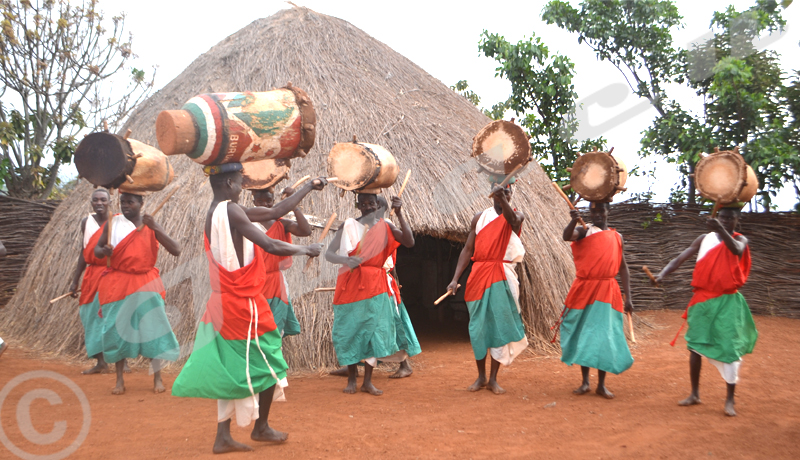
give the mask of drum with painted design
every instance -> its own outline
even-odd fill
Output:
[[[754,171],[744,160],[737,147],[730,151],[721,151],[717,150],[701,159],[697,164],[695,170],[695,185],[701,196],[707,199],[724,204],[735,202],[747,202],[754,196],[758,188],[758,181]]]
[[[331,184],[342,189],[362,193],[379,193],[381,189],[389,187],[394,184],[399,172],[399,168],[393,155],[382,146],[374,144],[353,142],[335,144],[328,155],[328,176],[334,176],[339,179]]]
[[[287,159],[269,159],[265,160],[243,163],[242,178],[242,188],[250,190],[259,190],[274,186],[282,180],[288,177],[291,165],[291,160]]]
[[[203,94],[190,99],[181,110],[161,111],[156,122],[156,134],[160,148],[166,155],[187,154],[192,160],[205,165],[213,165],[234,162],[245,162],[272,159],[302,157],[314,146],[316,117],[311,99],[304,91],[289,84],[284,88],[263,92],[239,92]]]
[[[527,163],[531,156],[531,149],[528,136],[521,127],[509,121],[497,120],[488,124],[473,138],[472,155],[483,169],[493,174],[502,175],[510,174],[518,165]]]
[[[623,162],[617,160],[610,152],[593,151],[581,155],[570,169],[570,187],[587,201],[610,202],[617,193],[626,190],[624,186],[627,180],[627,171]]]

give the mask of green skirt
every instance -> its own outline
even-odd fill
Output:
[[[277,329],[281,334],[282,337],[300,334],[301,330],[300,324],[295,314],[291,301],[290,299],[288,303],[283,302],[278,296],[268,300],[268,303],[272,312]]]
[[[91,302],[79,306],[79,314],[84,330],[86,351],[88,357],[92,358],[103,352],[103,318],[99,316],[100,305],[99,300],[99,296],[97,293]]]
[[[102,349],[106,362],[113,363],[126,358],[135,358],[140,355],[148,358],[175,361],[179,358],[180,349],[165,312],[165,304],[159,292],[141,291],[132,294],[122,300],[102,305],[103,322],[102,335]]]
[[[758,335],[750,310],[743,296],[738,293],[724,295],[691,306],[688,310],[688,329],[685,335],[688,349],[693,350],[706,357],[725,363],[731,363],[738,360],[742,356],[753,351]]]
[[[386,292],[371,298],[347,304],[333,305],[334,317],[332,332],[333,343],[338,362],[343,366],[355,364],[364,359],[371,358],[379,358],[389,356],[399,351],[398,344],[396,312],[393,301]]]
[[[611,304],[596,301],[584,309],[567,309],[560,328],[562,355],[561,360],[568,365],[575,364],[608,372],[619,374],[631,367],[634,361],[630,352],[624,332],[624,314],[612,308]]]
[[[422,351],[406,308],[403,302],[401,302],[398,308],[399,312],[395,314],[397,337],[397,346],[399,350],[404,350],[410,357],[418,354]]]
[[[525,336],[525,329],[519,312],[507,281],[503,280],[494,283],[484,291],[480,300],[466,302],[470,316],[469,327],[470,339],[476,361],[484,359],[489,348],[498,348],[510,343],[521,341]]]

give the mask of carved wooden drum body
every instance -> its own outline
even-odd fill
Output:
[[[265,160],[243,163],[242,180],[242,188],[252,190],[264,189],[275,185],[284,179],[288,177],[292,160],[286,159],[268,159]]]
[[[339,179],[332,184],[342,189],[362,193],[379,193],[382,189],[393,185],[399,173],[399,168],[393,155],[381,145],[353,142],[335,144],[328,156],[328,174]]]
[[[85,137],[75,149],[75,163],[80,175],[94,185],[109,188],[119,188],[121,192],[141,193],[159,191],[166,187],[174,177],[174,172],[166,156],[158,149],[133,139],[125,139],[121,136],[105,132],[96,132]]]
[[[185,154],[198,163],[205,165],[215,165],[233,162],[245,162],[272,159],[304,157],[314,144],[316,117],[311,98],[302,90],[290,85],[285,88],[264,92],[239,92],[203,94],[192,98],[179,110],[161,111],[156,122],[156,134],[160,148],[168,155]]]
[[[758,181],[754,171],[744,160],[737,147],[730,151],[717,151],[701,159],[697,164],[695,170],[695,182],[697,190],[704,198],[724,204],[749,201],[756,194],[758,187]]]
[[[493,174],[504,175],[510,174],[518,165],[527,163],[531,156],[531,149],[528,137],[521,127],[509,121],[499,120],[487,124],[473,139],[472,154],[483,169]]]
[[[584,154],[577,159],[571,169],[570,185],[582,198],[588,201],[605,202],[611,202],[616,193],[626,190],[624,186],[627,180],[627,171],[625,165],[612,156],[609,152],[594,151]]]

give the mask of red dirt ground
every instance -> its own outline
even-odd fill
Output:
[[[635,365],[621,376],[609,376],[607,384],[618,397],[610,402],[595,395],[573,396],[571,390],[579,384],[580,369],[566,367],[556,357],[525,355],[500,373],[500,382],[509,392],[499,397],[486,390],[471,394],[464,389],[476,378],[469,342],[462,338],[422,337],[423,352],[415,361],[415,374],[406,380],[388,380],[386,372],[376,374],[376,385],[386,392],[380,397],[341,394],[344,378],[309,374],[291,376],[287,403],[274,403],[271,426],[290,433],[289,441],[281,445],[258,444],[249,440],[249,429],[233,428],[234,437],[255,447],[255,452],[227,454],[227,458],[434,458],[670,458],[722,458],[729,459],[800,458],[800,396],[796,390],[800,356],[800,321],[780,318],[756,317],[760,337],[754,353],[745,358],[737,396],[737,418],[727,418],[721,413],[726,388],[716,369],[704,361],[701,382],[702,405],[685,408],[675,404],[689,393],[687,350],[682,340],[673,348],[668,345],[681,322],[678,312],[641,312],[641,316],[663,327],[642,338],[633,350]],[[111,396],[114,375],[81,376],[81,367],[38,358],[33,352],[11,348],[0,360],[0,388],[23,373],[39,370],[55,371],[74,381],[88,398],[91,414],[88,436],[70,459],[169,459],[212,458],[211,448],[216,428],[216,402],[211,401],[152,394],[152,380],[145,370],[137,370],[126,378],[127,395]],[[16,387],[0,403],[0,422],[6,438],[24,451],[41,455],[57,452],[76,440],[84,419],[79,400],[64,384],[38,377]],[[22,435],[28,405],[30,422],[39,433],[54,432],[55,443],[37,446]],[[54,391],[62,400],[32,399],[23,396],[38,387]],[[4,447],[0,447],[0,458],[16,458]],[[176,374],[167,374],[165,380],[169,389]]]

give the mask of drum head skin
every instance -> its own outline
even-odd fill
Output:
[[[117,188],[126,180],[126,176],[132,173],[135,162],[130,144],[123,137],[107,132],[98,132],[87,135],[78,145],[74,153],[75,164],[80,176],[84,178],[94,185],[109,188]]]
[[[243,168],[242,173],[242,189],[255,190],[264,189],[273,186],[288,177],[291,165],[290,159],[268,159],[266,160],[242,163]]]
[[[622,177],[621,173],[617,171],[618,166],[615,158],[606,152],[595,151],[587,153],[578,158],[572,168],[570,180],[572,188],[584,199],[588,201],[611,201],[616,193]]]
[[[703,158],[697,163],[695,171],[695,181],[697,189],[704,198],[725,204],[737,201],[746,181],[747,173],[747,166],[739,151],[719,151]]]
[[[328,156],[328,175],[339,178],[332,185],[348,191],[361,191],[365,189],[382,189],[393,185],[399,173],[399,168],[393,155],[381,145],[353,142],[335,144]],[[363,193],[374,193],[369,190]]]
[[[498,120],[488,124],[473,138],[472,155],[478,162],[480,166],[491,173],[502,175],[510,174],[518,165],[527,162],[532,154],[529,140],[523,129],[514,123],[502,120]]]
[[[759,184],[758,179],[753,169],[750,165],[746,165],[746,182],[741,192],[738,197],[737,201],[742,202],[749,202],[757,192]]]

